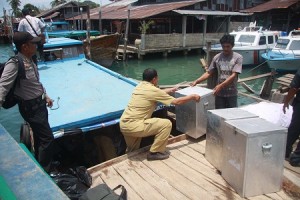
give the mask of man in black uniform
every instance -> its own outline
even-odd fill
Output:
[[[37,65],[33,62],[32,57],[36,52],[37,48],[37,44],[42,39],[39,37],[33,37],[29,32],[15,32],[13,39],[14,43],[18,52],[18,56],[23,61],[25,73],[23,78],[18,77],[18,62],[16,62],[12,59],[6,63],[5,67],[0,79],[0,109],[4,102],[5,98],[17,79],[18,78],[18,81],[14,90],[14,94],[18,100],[19,111],[22,116],[30,125],[33,131],[34,139],[35,156],[45,171],[49,172],[51,166],[53,154],[53,144],[54,138],[48,120],[48,112],[46,105],[50,107],[53,105],[53,101],[48,96],[40,80]]]
[[[300,143],[298,143],[296,150],[292,153],[293,149],[293,145],[299,137],[300,133],[300,68],[296,73],[290,85],[290,88],[284,102],[283,109],[284,114],[289,106],[289,103],[292,98],[296,95],[294,99],[292,104],[293,108],[293,113],[291,123],[288,129],[287,141],[286,148],[286,152],[285,156],[286,158],[290,158],[290,164],[294,166],[300,166]]]

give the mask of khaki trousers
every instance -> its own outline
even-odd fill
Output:
[[[141,139],[148,136],[155,135],[154,141],[150,149],[150,152],[164,152],[166,148],[167,143],[172,127],[172,123],[167,119],[155,118],[151,118],[144,121],[144,130],[140,132],[122,132],[124,136],[127,146],[127,152],[130,152],[139,148],[140,147]]]

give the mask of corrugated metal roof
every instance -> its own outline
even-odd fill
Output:
[[[252,8],[243,10],[240,10],[240,12],[250,12],[248,13],[262,12],[274,9],[278,9],[287,8],[294,4],[297,4],[295,3],[300,2],[300,0],[271,0],[267,2],[266,2]]]
[[[139,0],[124,0],[115,2],[112,3],[107,5],[107,7],[114,6],[126,6],[133,3],[137,2]]]
[[[40,18],[41,17],[47,17],[47,16],[52,14],[52,13],[57,11],[62,8],[68,6],[70,4],[72,4],[74,6],[78,6],[77,2],[76,2],[70,1],[72,2],[67,2],[56,6],[52,8],[51,9],[37,15],[36,17]]]
[[[199,2],[205,1],[207,0],[191,0],[189,1],[173,2],[169,3],[153,4],[144,5],[140,6],[132,6],[130,9],[130,19],[141,19],[149,17],[177,9],[188,6],[193,5]],[[127,19],[128,13],[128,6],[114,6],[111,4],[108,6],[103,6],[101,9],[101,15],[102,19]],[[99,8],[95,9],[93,9],[93,12],[91,9],[90,19],[99,19]],[[81,15],[75,17],[75,19],[81,19]],[[83,18],[83,20],[87,18],[85,14],[84,13]],[[66,20],[70,20],[72,19],[68,19]]]
[[[245,13],[235,12],[219,11],[211,11],[195,10],[173,10],[174,12],[184,15],[210,15],[225,16],[223,15],[228,16],[247,16],[252,14]]]
[[[54,13],[50,15],[45,17],[44,19],[50,19],[55,17],[59,15],[61,13],[59,12],[54,12]]]

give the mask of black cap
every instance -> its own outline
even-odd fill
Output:
[[[17,46],[21,46],[21,45],[26,43],[28,42],[37,43],[41,41],[41,38],[39,37],[33,37],[30,33],[26,32],[15,32],[13,38],[14,44]]]
[[[22,12],[23,16],[29,15],[30,13],[29,9],[25,8],[21,10],[23,11]]]

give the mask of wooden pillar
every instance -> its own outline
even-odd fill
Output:
[[[169,33],[172,33],[171,24],[171,18],[169,18]]]
[[[271,19],[271,10],[269,11],[268,12],[266,23],[268,24],[263,25],[268,28],[269,28],[269,24],[270,25],[272,20]]]
[[[213,89],[217,85],[218,77],[218,73],[216,70],[213,75],[209,78],[208,78],[207,82],[207,86],[209,89]],[[206,44],[207,52],[207,66],[204,68],[208,69],[210,64],[211,64],[211,62],[213,58],[213,53],[211,51],[211,42],[207,42]]]
[[[226,33],[229,33],[230,31],[230,26],[231,16],[229,16],[228,15],[227,20]]]
[[[128,16],[126,22],[126,28],[125,32],[124,45],[123,56],[123,60],[127,59],[126,58],[126,53],[128,38],[129,23],[130,17],[130,9],[131,7],[129,3],[128,10]]]
[[[88,5],[87,7],[87,22],[86,20],[87,25],[86,23],[87,29],[87,38],[86,38],[88,45],[87,52],[88,52],[87,54],[89,55],[87,55],[89,59],[91,59],[90,46],[90,32],[91,28],[90,24],[91,26],[90,22],[91,24],[90,17],[90,10]]]
[[[77,25],[76,24],[74,17],[74,7],[72,5],[72,12],[73,24],[72,29],[73,31],[75,27],[73,27]]]
[[[145,34],[141,34],[141,42],[140,49],[144,50],[145,48],[145,36],[146,38]]]
[[[288,17],[286,26],[286,30],[285,30],[288,34],[289,28],[291,17],[291,10],[292,9],[288,8]]]
[[[111,31],[109,32],[113,33],[113,28],[112,21],[110,21],[110,25]]]
[[[102,15],[101,10],[101,6],[100,4],[99,11],[99,30],[100,34],[103,34],[102,29]]]
[[[192,18],[192,33],[194,33],[194,18]]]
[[[168,55],[168,51],[164,51],[163,53],[163,57],[165,57],[165,59]]]
[[[185,47],[186,45],[186,32],[187,20],[187,16],[185,15],[183,15],[182,20],[182,29],[183,41],[182,46]]]
[[[203,40],[202,45],[204,46],[206,41],[206,37],[207,27],[207,22],[208,16],[205,16],[204,22],[203,25]]]

